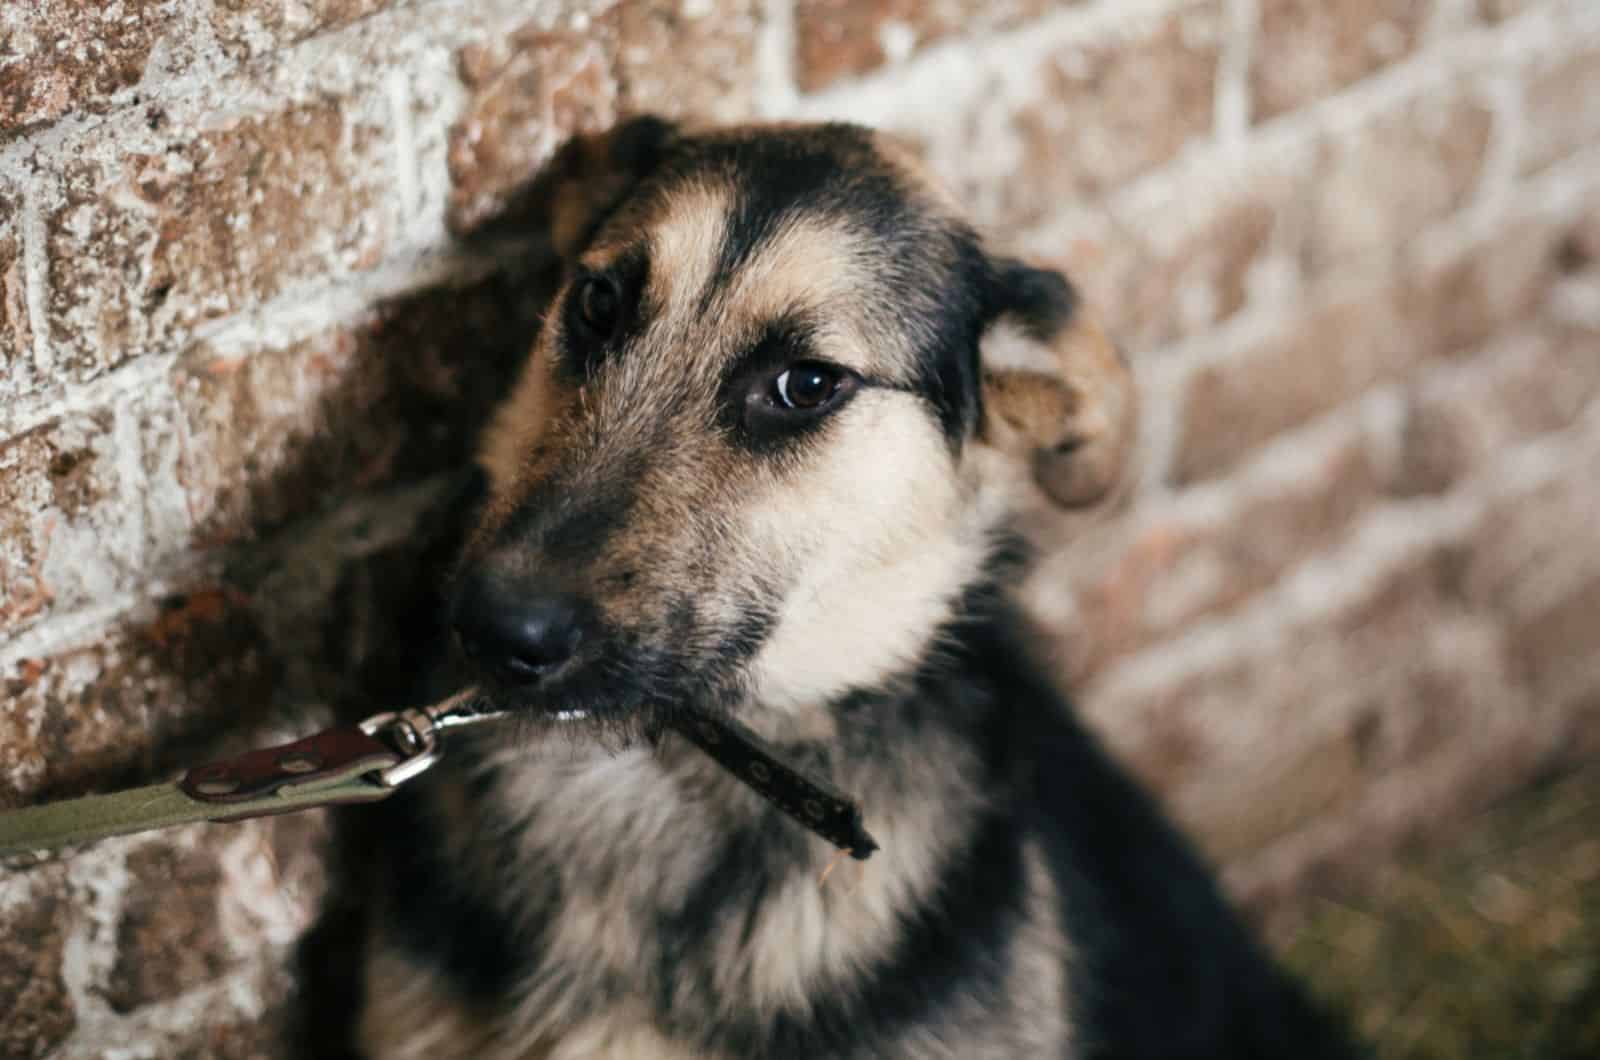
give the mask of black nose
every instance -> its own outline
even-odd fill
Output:
[[[453,606],[453,623],[466,654],[504,680],[516,683],[531,683],[560,667],[574,655],[582,638],[582,618],[584,611],[580,598],[572,594],[522,586],[479,573],[463,580]]]

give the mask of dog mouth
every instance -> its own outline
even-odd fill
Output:
[[[649,709],[667,696],[665,684],[646,659],[634,657],[634,653],[602,651],[593,643],[553,667],[501,666],[465,650],[458,657],[465,665],[456,669],[463,682],[476,688],[475,709],[511,715],[531,730],[561,729],[573,734],[590,729],[616,734],[623,730],[647,730],[655,726],[654,716],[665,711]]]

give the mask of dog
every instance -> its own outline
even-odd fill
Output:
[[[1065,277],[993,252],[906,146],[860,126],[783,124],[697,130],[646,117],[570,142],[536,181],[517,217],[547,233],[564,275],[523,371],[494,416],[434,559],[446,572],[418,598],[412,632],[386,666],[420,703],[471,683],[520,722],[455,736],[440,768],[385,804],[344,814],[342,880],[303,949],[305,1051],[316,1055],[493,1060],[744,1058],[1330,1058],[1356,1055],[1349,1039],[1267,956],[1227,904],[1202,861],[1073,716],[1011,591],[1027,557],[1011,521],[1020,490],[1073,510],[1105,503],[1126,481],[1138,410],[1130,369]],[[857,798],[881,852],[825,881],[836,852],[678,733],[683,716],[736,721],[800,769]]]

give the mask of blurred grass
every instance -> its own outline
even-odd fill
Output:
[[[1383,1060],[1600,1060],[1600,764],[1551,778],[1474,817],[1452,832],[1450,842],[1401,855],[1353,894],[1308,899],[1270,931],[1288,961],[1326,999],[1345,1010]]]

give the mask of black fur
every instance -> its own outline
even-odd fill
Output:
[[[1002,1010],[1013,960],[1034,925],[1027,855],[1042,850],[1071,957],[1057,1010],[1068,1013],[1075,1060],[1331,1060],[1358,1055],[1342,1033],[1280,973],[1229,908],[1203,862],[1077,720],[1029,648],[1036,640],[1008,596],[1020,562],[1012,541],[998,541],[989,566],[905,673],[815,707],[832,715],[833,739],[781,745],[794,764],[826,778],[870,767],[883,800],[932,798],[949,819],[934,889],[901,912],[889,951],[796,1004],[763,1011],[717,996],[714,939],[753,936],[756,910],[816,867],[816,839],[749,792],[684,804],[713,816],[716,830],[688,830],[704,857],[684,894],[642,897],[650,937],[635,965],[589,982],[550,956],[565,905],[586,882],[573,866],[562,884],[519,844],[566,826],[544,800],[512,817],[492,766],[468,745],[404,797],[342,815],[340,876],[328,915],[303,947],[312,1056],[349,1056],[338,1016],[353,1017],[361,979],[329,972],[333,958],[376,930],[455,998],[486,1012],[542,979],[586,983],[581,1005],[598,1014],[626,1001],[645,1007],[654,1027],[705,1052],[760,1060],[883,1055],[964,1004]],[[1059,331],[1077,306],[1072,288],[1056,274],[985,255],[974,232],[915,204],[861,131],[829,126],[812,135],[678,139],[648,125],[620,149],[655,182],[719,173],[736,193],[707,307],[720,284],[797,210],[828,215],[874,233],[882,256],[871,292],[912,336],[916,362],[904,378],[869,382],[916,392],[935,413],[954,450],[968,442],[982,417],[978,341],[985,327],[1005,316],[1039,339]],[[697,643],[669,643],[608,629],[592,663],[539,693],[594,713],[628,739],[654,739],[657,755],[697,754],[651,720],[672,709],[724,710],[740,701],[739,669],[765,642],[782,592],[754,593],[716,628],[697,625],[697,601],[684,588],[720,561],[708,553],[676,589],[648,602],[658,628],[696,630]],[[606,537],[635,514],[648,437],[638,451],[596,468],[581,445],[527,497],[473,562],[498,562],[497,576],[516,579],[520,554],[557,567],[583,567],[601,553]],[[441,593],[449,549],[432,550],[384,673],[371,676],[389,708],[438,698],[454,686]],[[725,399],[749,376],[804,350],[805,321],[777,321],[730,374]],[[650,851],[617,850],[615,836],[593,835],[608,874],[651,872]],[[585,372],[604,373],[604,351],[570,350]],[[709,784],[662,770],[651,784]],[[399,660],[418,680],[409,690],[395,683]],[[673,395],[647,395],[658,411]]]
[[[1331,1060],[1359,1055],[1340,1030],[1277,971],[1227,906],[1199,858],[1140,790],[1078,723],[1030,650],[1033,638],[998,584],[1016,560],[998,551],[990,581],[974,587],[902,694],[861,691],[832,705],[842,733],[838,746],[791,744],[784,751],[795,763],[824,775],[837,757],[883,756],[887,747],[942,734],[980,750],[981,785],[989,802],[949,859],[934,899],[908,914],[898,946],[852,992],[820,995],[809,1011],[727,1022],[712,1029],[674,1002],[705,938],[731,917],[744,919],[793,872],[806,870],[805,845],[816,841],[761,802],[727,829],[701,885],[657,924],[662,942],[653,1006],[660,1025],[729,1055],[765,1060],[864,1055],[905,1027],[934,1019],[957,993],[980,996],[999,987],[995,976],[1024,917],[1022,847],[1029,837],[1042,841],[1062,894],[1061,911],[1073,948],[1071,985],[1088,990],[1060,1000],[1073,1016],[1080,1055],[1088,1060]],[[488,1003],[540,965],[537,908],[559,916],[560,892],[550,878],[528,880],[514,920],[497,885],[459,867],[426,788],[369,808],[347,811],[345,896],[353,880],[388,892],[390,937],[464,999]],[[302,945],[304,966],[318,976],[317,1013],[324,1022],[351,1003],[350,984],[328,974],[327,956],[357,932],[358,908],[336,903]],[[457,783],[450,801],[465,799],[481,830],[494,835],[497,809],[482,778]],[[322,1027],[305,1055],[337,1057],[340,1038]],[[421,629],[435,625],[430,613],[410,616]]]

